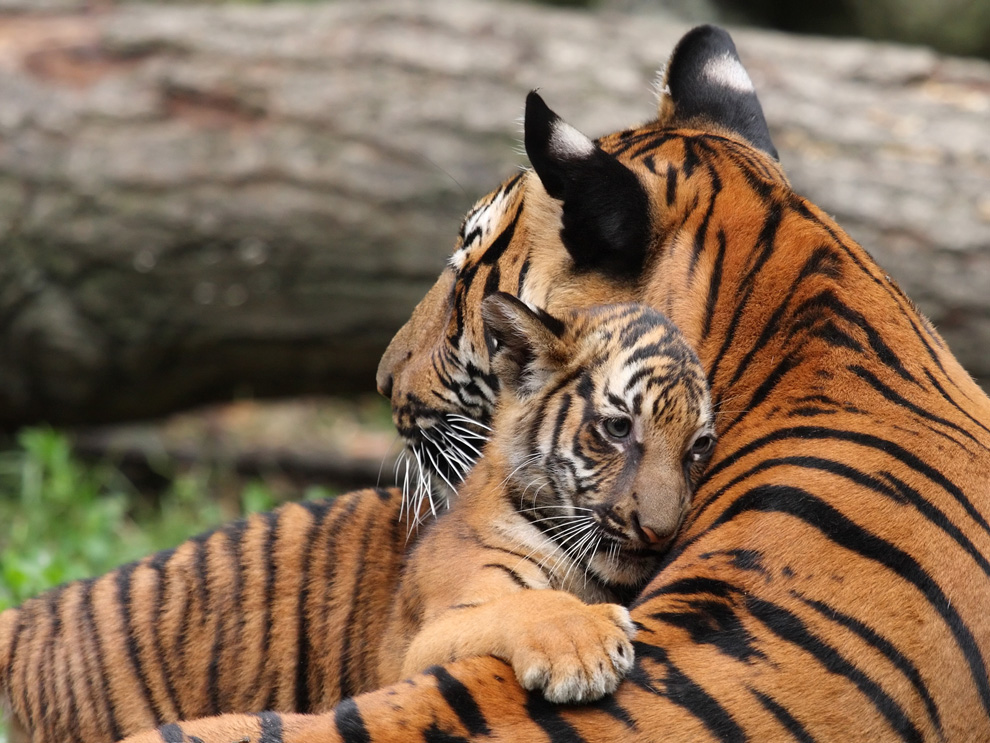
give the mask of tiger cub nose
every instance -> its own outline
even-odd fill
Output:
[[[651,527],[643,524],[639,517],[638,513],[634,512],[630,515],[633,528],[639,535],[642,540],[651,545],[657,545],[662,543],[667,535],[663,538]]]
[[[648,543],[651,544],[658,544],[662,541],[655,531],[648,526],[640,525],[640,530]]]

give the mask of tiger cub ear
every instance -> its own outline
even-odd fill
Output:
[[[705,25],[692,29],[678,42],[664,70],[658,120],[665,126],[721,130],[741,137],[778,160],[778,155],[752,82],[738,55],[731,36],[724,30],[715,26]]]
[[[509,293],[497,292],[485,298],[482,304],[482,316],[492,361],[492,367],[502,388],[524,396],[542,389],[546,377],[565,362],[563,335],[565,328],[563,323],[542,309],[533,309]]]
[[[564,121],[551,110],[534,90],[527,96],[525,118],[525,149],[534,169],[548,195],[562,202],[562,219],[561,238],[579,270],[596,270],[621,278],[633,277],[641,273],[650,234],[649,203],[646,192],[635,175],[612,155],[601,150],[592,140]]]

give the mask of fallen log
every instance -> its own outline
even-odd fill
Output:
[[[385,1],[311,5],[213,6],[124,5],[83,12],[9,13],[0,17],[0,341],[0,429],[41,421],[64,424],[135,420],[218,399],[370,391],[379,353],[436,275],[466,207],[520,166],[518,120],[526,91],[539,86],[552,106],[585,132],[599,134],[651,116],[653,73],[687,25],[666,17],[593,14],[522,5]],[[924,49],[734,29],[737,46],[756,83],[784,163],[797,189],[825,208],[878,258],[933,318],[968,369],[986,384],[990,376],[990,204],[990,63],[942,57]]]

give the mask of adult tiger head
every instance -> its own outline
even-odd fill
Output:
[[[712,318],[711,293],[689,280],[699,261],[711,262],[716,256],[701,249],[713,235],[753,233],[752,215],[763,212],[767,193],[787,187],[756,94],[728,33],[713,27],[699,27],[682,39],[666,68],[657,120],[593,141],[559,118],[534,91],[525,102],[525,147],[534,169],[510,179],[477,203],[462,222],[455,249],[442,275],[386,349],[377,373],[378,391],[391,399],[395,424],[408,445],[406,492],[412,475],[432,471],[453,488],[477,457],[498,391],[479,312],[483,298],[500,290],[552,311],[634,299],[650,302],[673,316],[692,342],[700,344]],[[416,505],[430,493],[425,478],[412,477]],[[727,200],[733,208],[728,215],[721,207]]]

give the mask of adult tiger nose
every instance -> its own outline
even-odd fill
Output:
[[[391,399],[393,388],[393,378],[392,374],[380,368],[376,376],[376,383],[378,392],[387,399]]]

